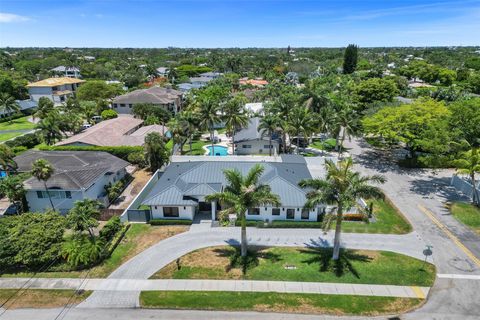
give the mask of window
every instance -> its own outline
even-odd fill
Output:
[[[116,103],[114,104],[113,105],[114,108],[118,108],[118,106]]]
[[[65,191],[65,197],[69,199],[71,199],[72,198],[71,193],[70,191]]]
[[[242,145],[242,149],[243,148],[247,149],[253,147],[250,145]]]
[[[271,146],[273,149],[273,146],[268,145],[264,145],[265,150],[266,149],[270,149]]]
[[[37,198],[42,199],[44,199],[49,198],[49,194],[52,199],[71,199],[72,197],[71,192],[69,191],[55,191],[49,190],[47,194],[47,191],[37,191]]]
[[[278,215],[276,216],[280,215],[280,208],[272,208],[272,215]]]
[[[302,208],[301,219],[309,219],[309,210],[304,208],[303,210]]]
[[[286,218],[289,219],[294,219],[295,217],[295,209],[287,209],[287,213]]]
[[[259,208],[249,208],[248,211],[248,215],[259,215],[260,213],[260,212]]]
[[[128,108],[132,108],[132,104],[127,105],[130,107]]]
[[[120,104],[120,107],[125,107],[125,104]]]
[[[178,207],[163,207],[163,216],[166,217],[179,217],[179,212]]]

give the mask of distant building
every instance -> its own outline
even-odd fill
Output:
[[[202,77],[214,79],[221,78],[219,77],[223,76],[223,74],[218,72],[204,72],[206,73],[202,73],[198,76]]]
[[[167,77],[169,73],[169,68],[165,67],[160,67],[156,69],[158,76],[165,77]]]
[[[243,78],[239,79],[239,84],[242,85],[251,85],[257,87],[263,87],[266,85],[268,85],[268,81],[261,79],[249,79],[245,77],[246,78]]]
[[[59,105],[66,101],[69,97],[73,97],[76,91],[81,84],[86,81],[80,79],[65,77],[60,77],[58,78],[50,78],[28,84],[27,86],[32,101],[37,103],[41,97],[46,97],[52,101],[55,105]]]
[[[51,209],[49,197],[51,198],[56,210],[65,213],[73,207],[75,201],[87,199],[98,200],[104,205],[108,205],[108,198],[105,191],[105,186],[121,179],[125,176],[127,167],[129,163],[106,152],[78,151],[39,151],[29,150],[19,156],[15,157],[19,172],[29,172],[32,168],[32,163],[39,159],[45,159],[54,167],[54,173],[46,182],[48,191],[45,190],[44,182],[32,177],[28,179],[23,183],[26,190],[26,198],[30,211],[35,212],[41,212]]]
[[[81,77],[80,71],[78,68],[74,67],[59,66],[50,70],[51,71],[57,75],[60,76],[64,77],[79,78]]]
[[[93,56],[83,56],[83,59],[86,61],[95,61],[96,58]]]
[[[264,154],[269,155],[270,144],[269,141],[270,137],[268,135],[263,135],[259,130],[260,118],[256,117],[250,119],[247,127],[242,129],[235,134],[234,138],[236,146],[236,155],[249,155]],[[274,135],[272,142],[272,155],[278,153],[279,145],[279,139],[277,135]]]
[[[55,145],[66,146],[141,146],[144,144],[145,136],[151,132],[157,132],[162,135],[166,135],[168,131],[168,128],[161,125],[155,125],[143,126],[143,120],[134,118],[128,115],[120,115],[119,117],[112,119],[103,121],[87,129],[80,133],[59,142]]]
[[[173,113],[178,113],[181,109],[183,101],[183,92],[169,88],[155,87],[157,86],[146,89],[139,89],[114,98],[112,104],[112,109],[121,114],[131,114],[133,106],[136,104],[147,103],[157,105]]]
[[[261,102],[257,103],[249,103],[245,104],[245,108],[249,113],[254,114],[263,114],[263,103]]]
[[[196,87],[203,87],[207,85],[210,81],[214,80],[214,79],[209,77],[205,77],[201,76],[202,77],[191,77],[189,80],[192,85]]]

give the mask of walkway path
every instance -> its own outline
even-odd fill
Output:
[[[406,298],[417,298],[424,299],[429,293],[429,287],[359,284],[337,283],[307,282],[275,281],[225,280],[189,280],[167,279],[148,280],[120,279],[88,279],[84,281],[80,279],[60,278],[55,279],[49,278],[38,278],[28,283],[29,289],[74,289],[104,291],[206,291],[262,292],[299,293],[374,296],[382,296]],[[0,288],[7,289],[18,289],[23,287],[29,280],[24,278],[0,278]]]

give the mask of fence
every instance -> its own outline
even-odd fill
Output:
[[[473,198],[473,189],[472,185],[469,181],[462,177],[456,176],[458,175],[453,175],[451,182],[451,185],[455,187],[457,191],[461,192],[462,193],[471,198]],[[480,194],[480,181],[479,184],[476,186],[477,194]]]

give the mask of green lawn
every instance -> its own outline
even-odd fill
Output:
[[[371,200],[368,202],[373,202],[374,215],[376,219],[376,222],[370,223],[346,221],[342,221],[342,232],[359,233],[372,233],[395,234],[403,234],[411,232],[412,228],[411,226],[399,211],[394,206],[388,198],[383,199],[385,200]]]
[[[17,119],[15,119],[10,122],[4,122],[0,123],[0,131],[9,130],[24,130],[33,129],[35,126],[35,124],[28,121],[29,116],[25,116]]]
[[[38,273],[34,276],[42,278],[78,278],[87,276],[90,278],[105,278],[122,264],[131,258],[157,242],[181,232],[187,231],[188,226],[152,226],[148,224],[132,224],[125,236],[120,243],[112,253],[110,257],[98,265],[88,270],[78,271],[55,271]],[[30,272],[20,272],[16,273],[0,274],[0,277],[30,277],[34,274]],[[63,267],[57,265],[57,269]]]
[[[78,304],[87,298],[91,293],[91,291],[86,291],[76,292],[73,290],[38,289],[19,290],[14,289],[0,289],[0,305],[7,303],[3,306],[8,309],[25,308],[48,308],[61,307],[68,304]]]
[[[470,203],[460,202],[455,202],[450,206],[450,210],[453,216],[462,223],[469,227],[473,230],[478,234],[480,234],[480,208],[477,207]]]
[[[210,145],[210,142],[206,141],[196,140],[197,141],[192,141],[192,151],[190,154],[190,146],[188,142],[183,146],[183,154],[186,155],[204,155],[206,152],[203,146],[208,145]]]
[[[25,133],[21,132],[11,132],[9,133],[0,133],[0,142],[6,141],[10,139],[14,138],[23,134]]]
[[[265,292],[223,292],[219,291],[213,292],[175,291],[143,291],[140,296],[141,307],[154,308],[183,309],[218,310],[235,311],[247,310],[252,311],[304,313],[325,313],[339,315],[376,315],[390,313],[400,313],[411,309],[420,304],[424,300],[416,299],[339,295],[301,294]]]
[[[152,278],[197,279],[234,279],[313,282],[328,282],[345,283],[431,286],[435,278],[435,267],[420,260],[396,253],[381,251],[349,250],[342,251],[341,257],[336,264],[331,260],[332,248],[298,248],[276,247],[261,249],[256,253],[258,259],[243,275],[241,269],[230,265],[230,259],[238,249],[228,246],[201,249],[183,256],[180,260],[180,270],[175,262],[170,264],[155,274]],[[293,266],[297,269],[286,269],[285,266]]]
[[[309,147],[314,148],[320,150],[330,151],[334,149],[336,144],[336,140],[332,138],[329,138],[322,142],[322,141],[318,139],[314,139],[312,143],[312,144],[309,145]]]

